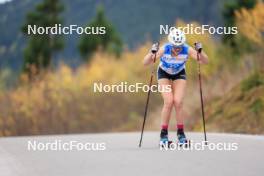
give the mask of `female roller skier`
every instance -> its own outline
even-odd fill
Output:
[[[146,65],[153,63],[155,55],[155,53],[157,58],[160,58],[160,63],[158,67],[157,72],[158,83],[160,87],[167,86],[171,86],[171,91],[166,91],[161,92],[164,102],[161,114],[161,125],[160,142],[165,144],[169,142],[168,137],[168,127],[170,119],[172,109],[175,108],[176,112],[177,131],[178,143],[183,144],[187,142],[187,139],[184,133],[183,101],[183,99],[186,87],[186,77],[185,64],[189,57],[189,56],[197,61],[197,51],[202,49],[202,45],[199,41],[195,45],[195,49],[186,44],[186,38],[184,33],[180,30],[175,28],[175,29],[170,31],[168,38],[169,43],[165,44],[159,50],[158,44],[153,44],[150,52],[144,57],[143,64]],[[208,64],[208,57],[203,51],[200,55],[200,60],[198,61],[202,64]]]

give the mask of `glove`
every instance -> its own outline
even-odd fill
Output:
[[[154,55],[159,49],[159,43],[154,43],[151,48],[151,51]]]
[[[194,46],[195,44],[195,50],[199,52],[200,54],[202,50],[202,43],[200,42],[195,42]]]

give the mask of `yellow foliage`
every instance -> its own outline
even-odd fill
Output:
[[[106,53],[98,52],[94,55],[89,65],[82,65],[78,68],[74,70],[67,65],[61,64],[56,71],[50,71],[31,83],[24,74],[21,78],[24,84],[20,85],[16,88],[5,93],[0,96],[0,101],[5,102],[5,106],[0,106],[0,127],[4,130],[0,131],[2,135],[19,135],[40,134],[61,133],[110,131],[115,129],[130,130],[135,130],[140,124],[146,97],[146,93],[142,92],[136,93],[104,93],[98,94],[93,92],[93,83],[114,84],[118,84],[123,81],[132,84],[138,82],[148,84],[151,69],[143,67],[142,60],[151,46],[151,42],[147,42],[133,51],[125,51],[119,59]],[[207,77],[216,71],[219,64],[219,60],[217,56],[217,46],[215,42],[208,33],[204,35],[187,35],[188,43],[192,46],[195,41],[199,41],[203,43],[204,49],[210,59],[210,64],[203,67],[204,73]],[[197,72],[197,66],[195,62],[190,61],[187,66],[188,76],[191,79]],[[151,109],[162,103],[159,94],[152,94]],[[178,21],[176,26],[184,25],[184,22]],[[165,42],[163,38],[162,43]]]
[[[235,12],[236,18],[236,22],[240,32],[246,37],[256,43],[263,47],[264,43],[263,37],[264,27],[264,4],[263,2],[259,2],[254,8],[250,10],[245,10],[247,9],[243,8],[240,10]]]

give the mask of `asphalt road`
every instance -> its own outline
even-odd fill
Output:
[[[264,173],[264,136],[241,135],[227,134],[207,134],[211,147],[217,143],[225,143],[226,149],[230,149],[229,145],[233,142],[237,149],[225,151],[221,150],[210,150],[208,147],[203,150],[173,150],[160,150],[158,146],[159,132],[149,132],[144,135],[142,148],[138,148],[139,133],[125,133],[91,134],[47,136],[15,137],[5,138],[0,138],[0,175],[3,176],[113,176],[147,176],[182,175],[205,176],[209,175],[220,176],[262,176]],[[89,150],[82,150],[80,151],[73,147],[73,151],[58,150],[44,150],[42,146],[52,143],[69,144],[72,141],[76,141],[72,144],[88,144],[86,149],[93,147],[93,151]],[[187,133],[188,137],[194,141],[192,147],[203,140],[203,135],[199,133]],[[39,146],[38,151],[32,151],[34,142]],[[176,138],[176,135],[172,135],[171,138]]]

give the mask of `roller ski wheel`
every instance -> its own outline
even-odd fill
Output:
[[[165,140],[160,140],[159,147],[166,148],[164,147],[169,148],[170,148],[170,145],[173,144],[173,141]]]
[[[180,142],[180,141],[177,142],[178,146],[188,148],[190,148],[191,144],[190,140],[185,140],[184,142]]]

